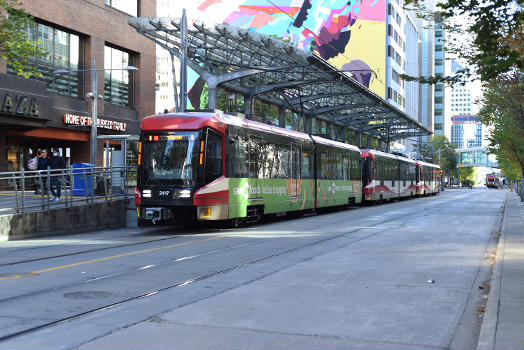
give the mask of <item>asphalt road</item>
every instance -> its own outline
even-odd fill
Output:
[[[484,283],[489,277],[490,265],[506,194],[502,191],[485,189],[465,190],[449,190],[438,196],[357,208],[301,218],[275,220],[262,224],[234,229],[200,228],[169,228],[155,233],[132,229],[0,243],[0,349],[79,349],[251,348],[452,349],[475,347],[488,288]]]

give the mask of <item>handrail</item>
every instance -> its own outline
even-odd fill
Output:
[[[24,214],[29,211],[47,211],[57,208],[70,208],[74,205],[90,205],[103,202],[111,203],[115,200],[122,199],[128,200],[130,183],[129,175],[137,171],[135,166],[110,166],[108,167],[94,167],[38,170],[25,170],[10,172],[0,172],[0,215],[14,213]],[[59,201],[54,200],[52,193],[58,194],[60,188],[61,195]]]

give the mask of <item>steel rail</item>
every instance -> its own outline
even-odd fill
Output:
[[[137,300],[144,299],[165,291],[195,283],[201,281],[223,274],[283,255],[290,253],[342,237],[348,234],[354,233],[365,229],[361,227],[356,228],[324,238],[312,241],[257,258],[240,263],[222,269],[169,285],[161,288],[155,289],[106,305],[100,307],[96,307],[86,311],[78,313],[75,315],[62,318],[32,327],[23,330],[0,336],[0,342],[1,342],[47,328],[78,319],[81,317],[106,310]],[[365,227],[372,227],[376,226],[405,217],[411,217],[415,213],[411,212],[404,215],[383,220],[379,222],[369,224]],[[370,238],[385,232],[388,228],[365,236],[345,244],[345,246]],[[177,262],[178,258],[164,263],[166,264]],[[135,268],[131,271],[122,272],[122,274],[129,273],[137,270]],[[267,240],[269,238],[264,238],[251,243]],[[415,212],[421,212],[426,210],[424,207]],[[61,286],[51,290],[63,288],[66,286]],[[220,250],[214,250],[207,253],[217,252]],[[222,250],[232,249],[231,246]],[[163,265],[157,265],[153,268]]]

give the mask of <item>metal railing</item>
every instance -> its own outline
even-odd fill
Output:
[[[91,204],[101,202],[111,202],[115,200],[127,199],[133,196],[136,183],[136,167],[116,166],[118,167],[103,167],[69,168],[57,170],[45,170],[29,171],[25,170],[14,172],[0,172],[0,215],[4,214],[21,213],[36,211],[46,211],[56,208],[70,207],[74,205]]]

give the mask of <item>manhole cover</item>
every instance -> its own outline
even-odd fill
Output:
[[[63,295],[65,298],[74,299],[95,299],[108,297],[113,296],[113,294],[109,292],[97,291],[86,291],[82,292],[77,292],[67,293]]]
[[[18,278],[33,277],[39,275],[35,273],[6,273],[4,274],[0,274],[0,279],[7,279]]]

